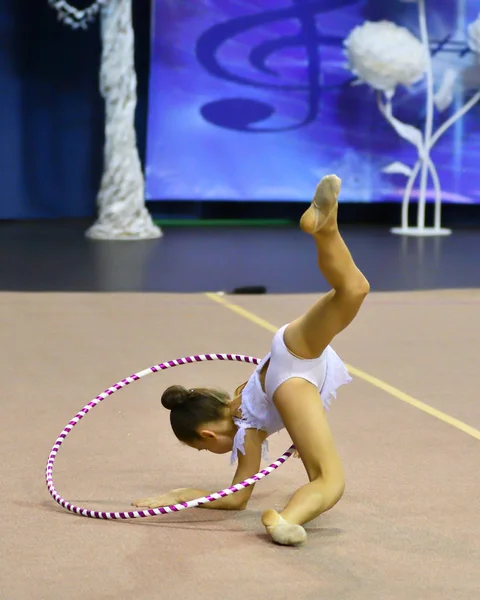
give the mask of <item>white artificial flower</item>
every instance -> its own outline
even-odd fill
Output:
[[[480,54],[480,14],[475,21],[469,25],[468,30],[468,40],[469,48],[474,52]]]
[[[392,22],[383,20],[375,22],[367,21],[362,25],[354,28],[344,42],[350,70],[358,77],[360,81],[368,84],[375,89],[392,93],[398,84],[408,86],[420,80],[424,75],[427,64],[426,52],[420,41],[406,28],[398,26]]]

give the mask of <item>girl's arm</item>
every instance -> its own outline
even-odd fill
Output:
[[[245,443],[244,441],[245,454],[238,452],[238,466],[231,485],[239,483],[250,477],[258,472],[261,464],[262,446],[263,441],[267,438],[267,433],[263,431],[254,429],[247,429],[245,433]],[[244,510],[246,507],[253,491],[254,485],[248,487],[229,496],[198,506],[202,508],[228,510]],[[193,489],[179,490],[181,498],[180,502],[184,502],[211,494],[203,490]]]
[[[244,442],[245,455],[238,453],[238,466],[232,484],[240,483],[258,472],[261,464],[261,456],[262,444],[268,434],[264,431],[253,429],[247,429]],[[213,492],[198,489],[186,488],[182,488],[173,490],[165,494],[158,496],[135,501],[131,504],[138,507],[153,508],[171,505],[196,499],[202,497],[210,495]],[[199,506],[201,508],[228,510],[241,510],[245,509],[252,493],[254,485],[228,496]]]

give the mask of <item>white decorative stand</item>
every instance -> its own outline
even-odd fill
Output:
[[[435,236],[448,236],[453,232],[449,229],[445,228],[425,227],[414,227],[406,226],[408,227],[391,228],[391,233],[399,235],[403,235],[416,237]]]
[[[97,199],[98,211],[97,222],[85,233],[88,238],[104,240],[137,240],[158,238],[162,236],[162,230],[154,224],[144,202],[144,180],[138,153],[134,121],[136,102],[136,75],[134,67],[134,35],[131,16],[131,0],[97,0],[85,10],[78,10],[62,0],[49,0],[50,4],[57,9],[60,19],[75,29],[84,28],[100,11],[101,15],[102,56],[100,76],[100,89],[105,102],[106,114],[104,160],[104,170]]]
[[[441,228],[441,190],[439,178],[434,164],[430,156],[431,149],[445,131],[480,100],[480,91],[476,92],[469,101],[439,127],[437,131],[433,132],[434,106],[441,112],[449,107],[453,99],[453,88],[458,76],[456,71],[446,68],[439,90],[434,94],[433,72],[427,25],[425,0],[400,0],[404,2],[417,2],[421,41],[406,29],[388,21],[368,22],[354,28],[345,41],[346,52],[352,72],[358,76],[356,83],[367,83],[377,91],[377,102],[380,112],[401,137],[416,146],[418,159],[413,168],[403,163],[395,162],[381,170],[386,173],[408,176],[402,201],[401,226],[390,230],[395,234],[418,237],[425,236],[445,236],[451,234],[451,229]],[[426,85],[426,114],[424,131],[398,120],[393,114],[392,100],[397,85],[410,86],[424,78]],[[408,225],[408,212],[413,185],[419,173],[420,177],[417,222],[414,227]],[[468,28],[468,48],[478,57],[480,53],[480,16]],[[433,226],[426,226],[425,221],[427,186],[429,174],[432,180],[435,193]]]
[[[426,14],[425,0],[419,0],[418,5],[420,32],[422,45],[425,51],[426,63],[426,87],[427,91],[426,104],[426,120],[422,146],[419,150],[420,166],[421,173],[420,178],[420,191],[417,212],[417,227],[408,226],[408,217],[409,195],[405,195],[402,202],[402,227],[390,229],[393,234],[412,236],[416,237],[423,236],[449,236],[452,230],[441,227],[441,193],[437,174],[430,159],[430,154],[434,111],[433,82],[433,73],[431,56],[429,48],[429,41]],[[430,167],[435,186],[434,227],[425,227],[426,193]]]

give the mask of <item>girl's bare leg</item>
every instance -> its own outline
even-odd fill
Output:
[[[319,270],[333,289],[326,294],[307,312],[288,326],[284,334],[284,339],[288,348],[296,355],[305,358],[319,357],[335,336],[339,333],[353,320],[369,290],[369,283],[356,265],[338,230],[337,218],[338,206],[337,200],[340,189],[340,179],[333,174],[323,178],[317,187],[313,202],[301,218],[300,227],[312,236],[316,245]]]
[[[318,391],[315,386],[301,379],[291,379],[281,385],[275,393],[274,402],[305,466],[310,482],[299,488],[293,495],[281,513],[277,513],[274,509],[265,511],[262,516],[262,521],[274,542],[285,545],[297,545],[303,543],[307,537],[302,525],[333,507],[342,496],[344,488],[344,477],[341,462],[325,414]]]
[[[318,391],[312,384],[300,379],[291,379],[280,386],[274,396],[274,402],[306,468],[310,482],[297,490],[282,512],[267,509],[261,519],[275,542],[287,545],[296,545],[305,542],[306,533],[302,525],[334,506],[343,493],[344,481],[341,463],[324,412]],[[333,289],[325,295],[306,313],[287,327],[284,334],[284,340],[289,350],[300,357],[309,359],[320,356],[335,336],[339,333],[353,320],[369,290],[369,283],[356,265],[338,230],[337,219],[338,206],[337,201],[341,182],[336,176],[331,175],[322,179],[317,188],[312,204],[302,217],[300,224],[303,230],[313,236],[316,245],[319,269]]]

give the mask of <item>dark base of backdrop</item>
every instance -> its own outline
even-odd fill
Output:
[[[288,202],[186,202],[149,201],[147,205],[148,210],[161,225],[166,225],[173,220],[175,225],[181,225],[183,221],[200,225],[204,222],[210,224],[216,220],[227,220],[238,221],[239,226],[245,220],[251,221],[258,220],[265,226],[271,220],[273,226],[279,221],[297,223],[307,204],[302,203]],[[401,204],[392,202],[390,203],[340,203],[339,222],[346,224],[371,224],[395,227],[400,225],[401,215]],[[480,227],[480,205],[443,204],[442,209],[442,227]],[[429,203],[426,208],[426,225],[433,225],[434,206]],[[409,210],[409,223],[416,226],[417,204],[413,203]]]
[[[234,226],[250,225],[273,226],[297,223],[306,207],[306,203],[290,202],[243,202],[221,201],[209,202],[187,201],[147,201],[146,206],[152,217],[160,226],[208,226],[228,224]],[[357,203],[340,203],[339,222],[343,224],[360,225],[376,225],[388,227],[399,227],[401,219],[401,204],[392,202],[380,203]],[[480,205],[443,204],[441,212],[443,228],[480,228]],[[0,218],[0,223],[41,221],[62,222],[66,219],[64,215],[56,217],[49,214],[22,219]],[[426,226],[431,226],[433,222],[434,206],[429,202],[426,207]],[[409,225],[416,226],[417,204],[413,203],[409,210]],[[86,214],[79,217],[71,217],[73,224],[80,218],[88,218]]]

